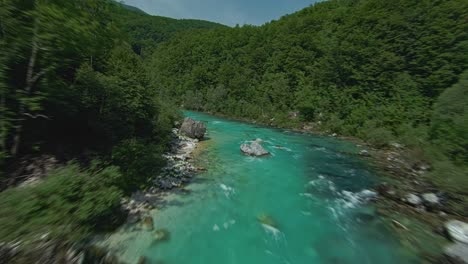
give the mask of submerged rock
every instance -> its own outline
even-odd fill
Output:
[[[265,214],[261,214],[257,216],[257,219],[261,224],[277,228],[277,225],[273,218],[269,215]]]
[[[189,118],[185,118],[179,130],[181,134],[191,138],[198,139],[203,139],[206,132],[206,126],[203,122],[192,120],[194,119]]]
[[[155,232],[154,234],[155,242],[159,242],[168,241],[170,238],[170,232],[166,229],[160,229],[156,231]]]
[[[452,220],[448,222],[447,222],[445,226],[448,234],[452,240],[456,242],[460,242],[466,244],[468,244],[468,223],[463,222],[458,220]]]
[[[245,154],[252,156],[262,156],[269,155],[270,153],[264,149],[262,145],[258,142],[262,142],[258,140],[254,140],[251,144],[242,144],[240,147],[241,151]]]
[[[141,225],[143,230],[150,231],[152,231],[154,228],[154,222],[152,217],[148,216],[147,216],[143,218]]]
[[[138,259],[137,264],[147,264],[148,263],[146,257],[142,256]]]

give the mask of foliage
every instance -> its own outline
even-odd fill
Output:
[[[122,194],[117,184],[122,180],[122,175],[117,167],[106,167],[102,169],[96,166],[86,170],[81,169],[77,164],[72,163],[51,173],[46,181],[34,185],[11,189],[0,193],[0,237],[6,241],[28,236],[40,236],[48,233],[51,237],[62,236],[67,236],[67,238],[84,238],[88,232],[94,231],[98,227],[109,227],[115,224],[120,206],[120,198]]]
[[[162,146],[153,143],[135,139],[131,139],[122,142],[113,149],[112,158],[113,163],[120,166],[122,172],[125,176],[125,178],[121,185],[121,189],[122,189],[128,192],[148,185],[148,180],[152,179],[150,177],[158,174],[165,163],[165,161],[162,157],[163,151],[164,150]]]
[[[158,45],[148,62],[149,82],[165,97],[174,99],[177,104],[187,109],[210,112],[238,118],[244,118],[278,126],[297,126],[286,113],[299,111],[302,122],[310,122],[324,131],[359,137],[378,147],[387,147],[389,143],[396,141],[404,143],[417,156],[433,163],[435,183],[452,182],[460,184],[462,172],[466,170],[468,159],[468,116],[466,112],[468,53],[468,2],[461,0],[438,1],[428,0],[419,1],[413,0],[382,1],[378,0],[331,0],[317,3],[300,11],[259,27],[249,26],[230,28],[218,28],[210,31],[184,32]]]
[[[409,1],[385,2],[376,0],[358,1],[324,1],[301,11],[260,27],[247,26],[232,28],[222,28],[201,32],[185,32],[157,46],[149,64],[150,81],[165,96],[176,99],[177,103],[185,108],[217,113],[237,117],[268,121],[274,118],[274,124],[282,126],[288,119],[278,118],[290,111],[299,111],[303,120],[311,122],[322,121],[331,130],[345,134],[359,136],[370,133],[363,128],[366,121],[372,121],[387,139],[398,135],[398,128],[405,125],[414,126],[429,125],[431,104],[443,90],[456,82],[460,73],[468,66],[468,59],[465,55],[468,51],[467,24],[463,22],[467,15],[467,2],[459,0],[443,1]]]
[[[434,145],[438,146],[443,153],[452,159],[457,163],[462,164],[468,164],[468,111],[467,107],[468,97],[468,71],[465,71],[458,83],[443,92],[435,104],[430,135],[431,140]]]
[[[154,20],[147,33],[144,38],[156,37],[157,32],[173,32],[182,30],[186,27],[202,28],[214,26],[207,22],[194,22],[150,17],[142,13],[134,14],[112,1],[102,0],[64,1],[6,0],[0,2],[0,180],[8,179],[18,163],[26,156],[46,153],[54,155],[61,161],[76,159],[76,162],[54,172],[37,186],[12,188],[0,194],[0,236],[2,241],[51,232],[53,236],[64,236],[69,239],[86,237],[88,233],[111,225],[117,220],[120,198],[146,183],[163,165],[162,154],[168,143],[172,126],[179,114],[170,104],[169,100],[161,101],[156,90],[150,85],[143,59],[133,51],[131,43],[140,41],[125,33],[129,28],[121,29],[125,19],[134,19],[136,24]],[[90,166],[90,160],[97,158],[105,163]],[[157,21],[165,21],[165,25],[159,25]]]

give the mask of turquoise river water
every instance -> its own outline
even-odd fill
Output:
[[[395,263],[418,263],[417,259],[406,251],[391,234],[376,214],[373,207],[365,201],[373,194],[368,191],[378,180],[356,153],[360,150],[352,143],[327,137],[308,135],[232,121],[199,113],[186,112],[186,115],[206,122],[208,127],[208,139],[200,160],[208,170],[200,175],[185,189],[189,191],[171,194],[164,198],[164,206],[154,211],[153,216],[156,229],[167,229],[170,233],[170,240],[154,244],[152,234],[124,229],[112,235],[110,239],[110,246],[115,248],[124,260],[135,263],[140,256],[145,256],[150,263],[191,263],[198,264],[221,263],[234,264],[267,263],[271,264],[318,263],[376,263],[380,264]],[[238,147],[243,143],[258,138],[262,139],[264,147],[271,152],[271,156],[259,158],[242,155]]]

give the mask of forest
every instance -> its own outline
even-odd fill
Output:
[[[313,130],[359,138],[378,148],[384,148],[395,142],[409,147],[408,154],[415,164],[419,162],[432,164],[432,181],[462,196],[466,196],[468,151],[467,79],[468,75],[468,2],[461,0],[439,1],[413,1],[345,0],[323,2],[259,27],[251,26],[218,29],[210,31],[179,34],[156,48],[149,62],[150,68],[149,81],[158,87],[159,96],[176,99],[176,103],[184,108],[254,121],[279,127],[298,128],[309,127]],[[290,118],[298,113],[300,118]]]
[[[25,236],[31,237],[39,233],[50,232],[51,236],[66,239],[81,239],[91,233],[119,222],[120,198],[147,184],[149,178],[157,173],[164,164],[162,154],[166,149],[173,123],[180,115],[175,106],[165,102],[157,94],[157,87],[152,86],[146,73],[145,63],[140,55],[142,43],[152,43],[147,47],[153,47],[176,32],[191,29],[220,27],[220,25],[208,22],[152,17],[140,12],[135,12],[115,2],[97,0],[75,1],[35,1],[9,0],[0,2],[0,190],[8,189],[0,193],[0,238],[10,240]],[[45,170],[38,175],[46,173],[48,178],[39,184],[22,188],[8,188],[22,181],[21,176],[30,171],[24,164],[31,164],[34,160],[54,156],[59,168],[52,170]],[[51,165],[45,161],[35,171]],[[139,25],[148,25],[139,31],[133,29]]]
[[[395,142],[406,145],[411,160],[431,164],[430,181],[461,199],[461,214],[468,212],[468,61],[468,2],[463,0],[332,0],[319,3],[261,26],[248,25],[232,27],[200,20],[181,20],[152,16],[111,1],[99,0],[68,1],[6,0],[0,2],[0,190],[0,237],[6,240],[48,232],[59,238],[77,240],[85,238],[91,233],[119,224],[120,198],[148,184],[148,179],[159,172],[164,162],[162,155],[166,149],[174,122],[181,117],[179,109],[188,109],[248,120],[279,127],[301,129],[309,126],[312,130],[359,138],[378,148],[385,148]],[[53,155],[62,166],[47,172],[47,178],[35,186],[15,187],[21,180],[18,174],[27,162],[45,155]]]

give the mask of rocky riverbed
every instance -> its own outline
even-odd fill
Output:
[[[174,128],[172,132],[172,140],[169,152],[163,155],[166,160],[167,164],[159,175],[155,176],[152,180],[153,185],[145,190],[141,190],[133,193],[131,197],[122,199],[122,207],[129,212],[128,217],[128,223],[135,223],[145,218],[149,211],[153,210],[161,200],[161,196],[173,189],[179,188],[190,182],[196,173],[204,170],[204,168],[195,166],[193,162],[193,155],[199,144],[199,140],[188,137],[180,134],[179,129]]]

